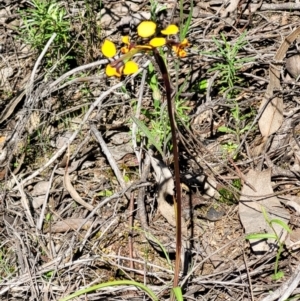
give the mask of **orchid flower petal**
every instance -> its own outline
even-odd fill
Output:
[[[170,35],[177,34],[179,30],[179,29],[176,25],[172,24],[169,25],[169,26],[160,32],[165,35]]]
[[[108,58],[111,58],[116,55],[116,47],[114,43],[108,40],[105,40],[102,46],[101,50],[104,56]]]
[[[139,36],[143,38],[147,38],[151,36],[155,33],[157,25],[152,21],[143,21],[138,25],[137,30],[137,32]]]
[[[138,70],[139,69],[138,64],[133,61],[129,61],[125,63],[125,66],[123,72],[124,75],[128,75],[136,73]]]
[[[114,66],[113,68],[109,63],[106,67],[106,70],[105,71],[107,76],[109,77],[113,76],[120,77],[121,75],[117,70]]]
[[[166,38],[158,37],[154,37],[156,38],[151,39],[149,43],[151,46],[156,47],[160,47],[165,45],[166,43]]]
[[[122,36],[122,42],[125,44],[129,45],[130,43],[129,36]]]

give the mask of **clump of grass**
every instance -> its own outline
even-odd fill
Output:
[[[33,6],[21,12],[20,13],[23,23],[21,30],[20,39],[22,40],[33,49],[39,51],[40,53],[52,35],[56,32],[56,36],[46,56],[47,67],[51,66],[61,60],[60,64],[65,64],[66,61],[71,58],[67,53],[70,47],[71,41],[71,23],[68,18],[66,9],[56,1],[38,0],[32,0],[31,5]]]

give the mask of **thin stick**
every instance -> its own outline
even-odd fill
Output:
[[[141,108],[142,100],[145,84],[146,77],[147,73],[147,69],[144,69],[141,81],[140,87],[138,100],[135,114],[135,118],[139,119]],[[132,142],[137,159],[139,164],[139,172],[140,176],[142,174],[141,167],[141,151],[138,151],[137,148],[137,141],[136,137],[138,128],[137,124],[134,122],[133,121],[132,128]]]
[[[46,207],[48,198],[49,196],[52,183],[54,175],[55,172],[58,165],[56,165],[53,170],[51,175],[50,178],[47,191],[45,197],[42,208],[40,215],[40,218],[37,225],[37,229],[40,230],[42,229],[43,222],[45,214]]]
[[[55,33],[53,33],[50,39],[49,39],[42,52],[39,56],[36,62],[32,71],[27,89],[28,89],[26,94],[27,94],[26,98],[26,103],[28,103],[27,99],[28,99],[31,93],[33,88],[34,78],[38,67],[42,59],[45,55],[48,49],[55,38],[57,34]]]
[[[115,160],[112,156],[101,134],[98,130],[95,125],[92,124],[90,127],[93,134],[95,136],[99,143],[103,152],[107,159],[112,169],[113,170],[118,181],[121,186],[122,189],[126,189],[126,184],[123,178],[122,174],[119,169]],[[128,200],[130,200],[130,196],[129,193],[125,192],[125,194]]]
[[[251,276],[250,275],[248,266],[247,261],[244,250],[243,248],[243,257],[246,270],[248,278],[249,285],[249,289],[251,297],[251,301],[254,301],[253,289],[251,280]]]
[[[132,259],[133,259],[133,224],[134,206],[134,193],[131,193],[130,203],[129,210],[130,215],[129,216],[129,235],[128,240],[129,254],[129,258]],[[130,268],[133,269],[134,269],[134,263],[131,259],[130,261]]]

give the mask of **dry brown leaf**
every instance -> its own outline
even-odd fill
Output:
[[[246,176],[247,182],[253,186],[256,190],[256,192],[246,185],[243,186],[242,193],[239,204],[239,212],[240,218],[245,230],[245,234],[256,233],[273,233],[273,230],[270,228],[265,219],[262,212],[262,206],[264,207],[270,219],[278,219],[288,224],[290,218],[289,214],[281,204],[276,196],[269,196],[273,194],[273,190],[271,184],[271,169],[259,172],[259,171],[250,170]],[[266,240],[251,240],[250,243],[253,251],[260,254],[269,250],[270,248],[270,244],[274,243],[274,239],[270,239]],[[277,234],[281,237],[281,241],[288,243],[288,233],[279,225],[274,223],[273,226]]]
[[[228,5],[225,5],[220,11],[220,15],[222,18],[226,17],[231,13],[232,13],[237,9],[239,2],[239,0],[233,0],[229,2],[228,1]]]
[[[267,102],[269,101],[269,102],[264,111],[258,123],[262,136],[267,137],[274,133],[279,129],[282,124],[283,120],[283,99],[280,97],[274,97],[270,102],[269,100],[273,95],[273,88],[280,88],[280,83],[278,87],[273,81],[274,85],[271,92],[268,88],[261,105],[260,110],[264,107]]]
[[[70,218],[62,221],[55,222],[55,223],[51,225],[51,232],[54,233],[63,233],[72,230],[77,230],[82,224],[85,220],[86,219],[78,218]],[[86,221],[84,225],[80,228],[86,230],[91,227],[92,223],[91,221]],[[50,230],[50,228],[46,229],[45,228],[45,233],[49,232]]]
[[[296,54],[286,59],[286,69],[291,76],[296,80],[300,74],[300,55],[298,54]]]
[[[49,189],[49,181],[39,181],[39,182],[35,184],[31,193],[31,196],[36,196],[45,195]]]
[[[279,129],[282,124],[283,120],[283,99],[279,96],[273,97],[274,90],[278,90],[281,88],[280,81],[281,63],[284,58],[289,47],[292,43],[297,38],[300,33],[300,28],[298,28],[288,35],[282,43],[277,52],[274,58],[274,64],[270,64],[269,71],[270,80],[268,85],[267,90],[263,98],[259,111],[263,111],[258,123],[262,136],[267,137],[273,134]]]

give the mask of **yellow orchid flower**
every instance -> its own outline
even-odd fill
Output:
[[[187,39],[185,38],[182,42],[177,45],[173,45],[172,48],[174,52],[175,52],[178,57],[186,57],[187,54],[185,50],[183,49],[189,46],[191,44],[189,44]]]
[[[184,39],[181,43],[178,43],[173,40],[169,40],[166,38],[161,36],[157,36],[143,43],[139,44],[131,42],[129,36],[122,36],[122,43],[126,45],[121,48],[121,52],[123,55],[119,58],[114,60],[106,66],[106,70],[105,71],[107,76],[113,76],[120,77],[123,75],[129,75],[134,73],[138,71],[138,64],[131,60],[134,55],[140,52],[148,52],[153,50],[158,47],[163,47],[161,46],[167,45],[173,49],[176,54],[180,57],[184,57],[187,55],[184,49],[189,46],[188,40]],[[138,25],[137,30],[138,36],[145,38],[149,38],[156,33],[157,24],[152,21],[143,21]],[[113,58],[117,52],[115,44],[111,41],[105,40],[103,44],[101,49],[104,56],[108,58]],[[165,35],[165,36],[169,35],[178,34],[179,28],[175,24],[171,24],[163,30],[161,30],[161,34]]]
[[[142,21],[138,26],[137,28],[137,32],[140,37],[145,38],[151,37],[151,36],[155,34],[156,28],[157,26],[155,22],[151,21]]]

